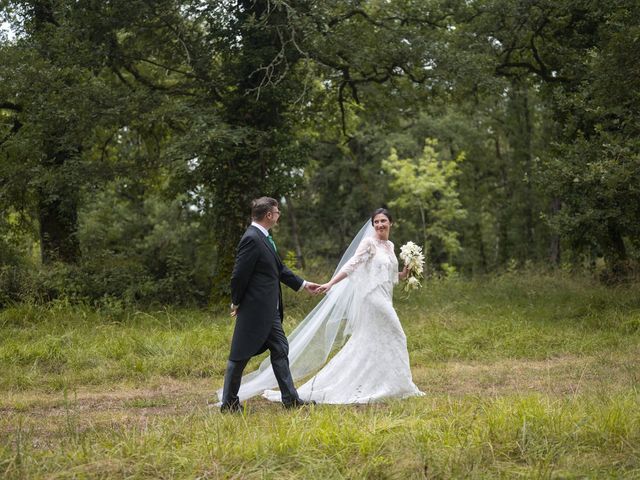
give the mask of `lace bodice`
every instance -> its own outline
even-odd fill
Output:
[[[392,288],[393,285],[398,282],[398,262],[394,252],[394,246],[392,242],[387,240],[381,240],[374,237],[368,237],[362,241],[353,257],[342,267],[341,271],[351,277],[357,275],[357,281],[366,284],[370,289],[382,284]]]

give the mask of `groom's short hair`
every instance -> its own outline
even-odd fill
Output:
[[[268,197],[262,197],[253,200],[251,204],[251,216],[253,220],[259,221],[263,219],[269,211],[270,212],[274,207],[278,207],[278,202],[274,198]]]

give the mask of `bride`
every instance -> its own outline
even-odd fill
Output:
[[[289,336],[289,362],[294,381],[316,372],[298,391],[302,400],[333,404],[369,403],[388,398],[402,398],[424,394],[412,382],[406,338],[392,303],[393,286],[408,275],[407,267],[399,273],[393,243],[388,239],[393,222],[390,214],[384,207],[376,210],[354,239],[341,260],[331,280],[318,288],[318,292],[328,294]],[[262,363],[259,369],[243,378],[238,396],[241,401],[260,393],[270,401],[280,401],[280,392],[271,389],[278,386],[267,358]],[[342,344],[345,339],[349,339],[329,362],[325,363],[334,346]]]

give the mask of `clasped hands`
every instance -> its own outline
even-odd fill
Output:
[[[326,283],[321,285],[316,283],[307,281],[304,286],[304,290],[313,295],[315,295],[323,293],[327,293],[330,289],[332,285],[331,282]],[[231,304],[231,311],[230,313],[232,317],[237,317],[238,306]]]
[[[304,287],[306,291],[314,295],[325,293],[331,288],[330,283],[326,283],[321,285],[313,282],[306,282],[305,287]]]
[[[313,295],[314,294],[321,293],[317,291],[322,286],[316,283],[307,281],[304,286],[304,290]],[[239,306],[232,303],[231,306],[231,310],[230,314],[233,318],[237,316],[238,308]]]

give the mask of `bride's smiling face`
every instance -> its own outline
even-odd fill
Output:
[[[378,238],[384,240],[388,240],[389,236],[390,229],[392,225],[387,216],[382,213],[378,213],[373,219],[373,226],[375,230],[376,234]]]

